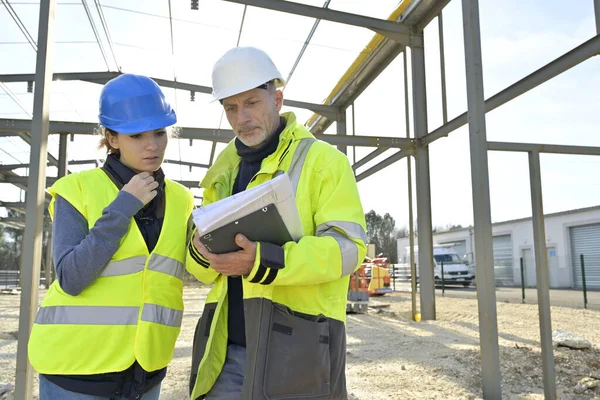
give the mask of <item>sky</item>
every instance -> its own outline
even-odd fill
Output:
[[[80,1],[58,1],[54,72],[116,71],[118,65],[124,71],[210,86],[210,72],[215,61],[227,50],[237,44],[258,46],[269,53],[283,75],[287,77],[314,23],[314,19],[254,8],[217,0],[202,0],[198,11],[189,10],[189,2],[173,2],[173,51],[171,45],[167,0],[137,1],[102,0],[103,11],[114,45],[116,63],[109,51],[105,63]],[[489,97],[594,36],[595,28],[593,0],[580,0],[565,7],[563,1],[480,1],[480,11],[485,98]],[[486,115],[487,140],[600,146],[597,86],[600,82],[599,61],[595,57]],[[285,90],[285,98],[321,103],[374,34],[366,29],[322,21]],[[466,126],[430,145],[432,217],[434,226],[452,224],[471,225],[473,220],[468,130]],[[544,211],[550,213],[600,204],[600,157],[541,155]],[[348,109],[348,133],[367,136],[405,136],[403,62],[400,55],[355,102],[354,123]],[[493,222],[531,216],[527,154],[489,152],[490,192]],[[372,209],[381,214],[390,213],[401,227],[408,224],[407,161],[403,160],[358,183],[365,213]],[[444,32],[448,112],[449,120],[467,111],[461,1],[453,0],[444,10]],[[54,82],[51,95],[51,119],[57,120],[96,122],[100,85],[77,82]],[[35,53],[5,9],[0,6],[0,74],[35,72]],[[198,94],[192,103],[188,92],[164,89],[176,109],[180,126],[229,128],[218,104],[211,103],[208,95]],[[438,30],[435,19],[425,31],[425,44],[429,132],[442,125]],[[5,84],[19,100],[20,106],[0,87],[0,118],[29,118],[34,96],[26,91],[26,83]],[[397,0],[331,0],[330,8],[386,19],[397,5]],[[169,145],[167,157],[206,164],[210,154],[209,142],[174,140]],[[29,162],[28,146],[18,138],[0,138],[0,163]],[[10,1],[32,37],[36,38],[39,7],[36,1]],[[79,136],[68,146],[71,160],[103,157],[95,148],[98,138]],[[206,169],[167,165],[164,172],[173,179],[201,180]],[[94,2],[86,0],[98,30],[103,47],[109,48]],[[14,201],[23,195],[9,185],[0,185],[0,200]],[[362,172],[394,153],[390,150],[357,171]],[[285,108],[296,113],[299,121],[307,121],[311,111]],[[56,156],[58,152],[58,137],[51,137],[48,148]],[[374,149],[356,148],[357,161]],[[320,7],[323,0],[302,1]],[[348,147],[349,160],[353,162],[354,151]],[[48,168],[48,175],[56,175],[56,168]],[[71,167],[74,172],[90,166]],[[336,133],[334,123],[327,133]]]

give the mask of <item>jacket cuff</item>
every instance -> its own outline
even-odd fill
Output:
[[[246,278],[250,283],[260,283],[264,285],[271,284],[275,279],[279,270],[284,268],[285,254],[283,247],[264,242],[257,242],[257,253],[253,269]]]
[[[210,264],[208,260],[207,260],[200,254],[196,248],[193,243],[193,240],[189,240],[188,245],[188,251],[191,258],[198,264],[205,268],[209,268]]]

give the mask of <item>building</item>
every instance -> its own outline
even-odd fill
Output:
[[[546,242],[549,273],[549,283],[551,288],[583,288],[583,283],[580,256],[584,256],[586,285],[588,289],[600,289],[600,206],[586,208],[545,215]],[[531,218],[527,218],[496,223],[492,225],[493,238],[494,266],[497,286],[521,286],[521,261],[523,264],[523,274],[525,285],[529,287],[536,287],[533,228]],[[473,227],[467,227],[441,233],[434,234],[433,239],[434,245],[452,246],[469,264],[474,262]],[[405,255],[408,239],[398,239],[398,251],[400,262],[407,262]]]

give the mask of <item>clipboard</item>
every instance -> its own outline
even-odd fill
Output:
[[[286,243],[293,240],[275,204],[270,204],[262,208],[219,228],[200,236],[200,242],[212,253],[219,254],[237,251],[242,249],[235,242],[235,236],[240,233],[247,237],[249,240],[256,241],[266,242],[281,246]]]

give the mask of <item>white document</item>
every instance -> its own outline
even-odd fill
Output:
[[[295,196],[289,176],[285,173],[275,178],[257,186],[203,207],[195,209],[192,213],[193,219],[198,231],[202,235],[235,221],[270,204],[274,204],[283,220],[293,240],[297,242],[303,235],[303,229],[295,200]]]

